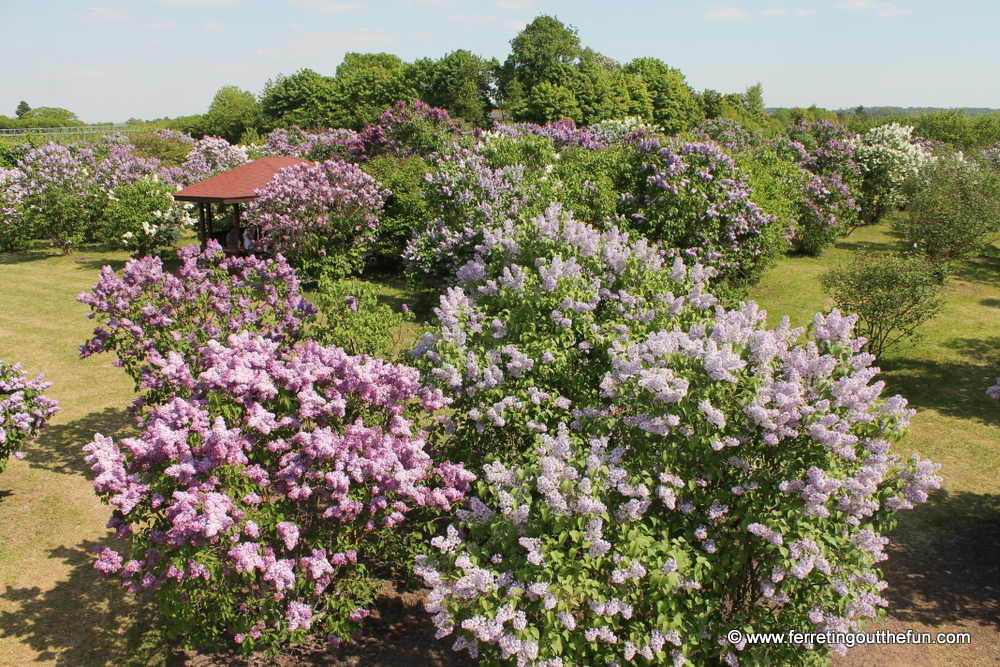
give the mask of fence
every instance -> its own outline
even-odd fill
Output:
[[[47,128],[14,128],[0,129],[0,137],[16,137],[30,134],[42,137],[63,137],[116,134],[132,134],[152,131],[150,129],[141,125],[103,125],[97,126],[51,127]]]

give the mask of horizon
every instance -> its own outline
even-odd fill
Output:
[[[57,0],[37,5],[0,6],[0,19],[8,28],[8,61],[0,90],[0,114],[12,116],[18,103],[68,109],[88,124],[204,114],[219,88],[231,84],[258,95],[268,80],[306,68],[331,77],[347,52],[393,53],[408,63],[423,57],[438,58],[461,48],[502,63],[510,51],[509,41],[537,16],[546,14],[578,29],[580,43],[624,64],[636,57],[655,57],[680,70],[693,89],[738,93],[759,82],[768,108],[817,106],[832,110],[879,106],[1000,109],[1000,90],[981,83],[992,80],[991,64],[1000,61],[1000,43],[989,34],[1000,16],[1000,3],[985,5],[964,0],[743,0],[723,4],[637,1],[613,7],[591,1],[571,3],[561,0],[496,0],[485,4],[462,0],[289,0],[99,0],[100,6],[75,0]]]

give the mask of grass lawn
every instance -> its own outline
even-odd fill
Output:
[[[90,475],[80,450],[98,432],[118,438],[131,432],[125,408],[133,397],[131,380],[103,354],[79,361],[76,347],[89,337],[92,329],[87,307],[74,301],[76,294],[95,285],[101,265],[123,266],[126,255],[88,246],[68,258],[44,249],[0,257],[0,360],[20,361],[31,374],[43,372],[55,385],[48,391],[63,407],[47,430],[27,448],[25,461],[12,460],[0,478],[0,665],[51,664],[73,666],[168,664],[169,650],[153,628],[149,613],[109,593],[92,567],[94,547],[114,542],[104,525],[110,513],[91,491]],[[944,489],[916,511],[902,513],[894,539],[907,545],[940,544],[958,529],[1000,523],[1000,407],[984,394],[1000,371],[1000,248],[958,267],[945,288],[946,312],[921,328],[924,340],[890,351],[880,361],[887,394],[901,393],[918,409],[910,435],[896,451],[907,456],[914,451],[943,465]],[[750,296],[768,310],[772,326],[785,314],[797,325],[807,325],[815,312],[833,305],[820,288],[818,277],[837,264],[845,263],[860,244],[874,250],[895,248],[899,243],[883,227],[859,230],[820,258],[782,258]],[[988,664],[960,653],[944,653],[940,660],[924,649],[917,664]],[[384,300],[398,306],[410,297],[399,282],[379,278]],[[420,328],[413,326],[402,337],[415,339]],[[999,629],[994,621],[990,636],[996,644]],[[877,661],[883,667],[896,663]]]

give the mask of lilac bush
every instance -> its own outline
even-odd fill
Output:
[[[299,294],[299,282],[293,269],[278,255],[272,261],[251,257],[227,257],[213,240],[203,252],[194,244],[177,252],[183,263],[175,274],[165,271],[159,257],[147,257],[129,261],[119,276],[107,265],[102,271],[99,281],[91,291],[83,291],[76,299],[92,308],[89,317],[99,321],[92,339],[80,346],[81,358],[104,352],[115,352],[117,365],[122,366],[143,393],[138,405],[162,406],[171,396],[171,379],[181,366],[198,369],[202,366],[201,352],[210,340],[220,340],[231,334],[246,330],[288,348],[300,339],[304,321],[314,317],[316,309]]]
[[[32,232],[24,220],[21,206],[25,193],[23,182],[24,174],[18,169],[6,169],[0,168],[0,251],[5,252],[23,250],[33,238]]]
[[[641,139],[636,143],[627,175],[629,192],[623,193],[620,213],[628,218],[632,227],[645,236],[698,261],[718,267],[724,281],[735,286],[756,283],[775,253],[784,243],[784,235],[780,225],[753,202],[746,176],[736,166],[734,160],[713,144],[672,141],[662,145],[656,139]]]
[[[119,186],[135,182],[145,177],[157,174],[160,167],[160,161],[154,158],[144,158],[136,156],[133,152],[131,145],[125,144],[115,144],[111,148],[106,158],[97,165],[94,176],[96,183],[105,190],[111,190]]]
[[[51,142],[29,151],[18,161],[18,168],[24,175],[23,182],[24,194],[21,206],[24,221],[35,235],[47,238],[67,255],[83,241],[100,212],[103,202],[93,178],[95,162],[91,148],[72,148]]]
[[[230,638],[246,650],[277,651],[282,645],[318,638],[336,645],[357,634],[382,585],[372,574],[373,543],[397,527],[415,508],[446,511],[462,498],[474,476],[448,461],[435,467],[413,420],[445,405],[439,392],[421,390],[417,371],[308,341],[292,349],[245,330],[222,341],[213,338],[199,351],[197,366],[172,351],[162,376],[172,397],[143,419],[141,436],[116,442],[99,434],[84,449],[95,474],[94,491],[115,509],[108,524],[129,547],[121,551],[103,547],[94,568],[158,605],[169,630],[185,647],[215,646]]]
[[[913,127],[892,123],[873,128],[860,137],[854,144],[855,159],[861,167],[862,175],[861,185],[857,194],[861,212],[861,219],[866,224],[875,224],[891,211],[905,203],[905,194],[902,186],[906,180],[919,174],[921,168],[934,160],[933,154],[912,136]]]
[[[260,246],[274,252],[283,253],[304,278],[315,280],[323,277],[342,278],[362,268],[364,252],[373,239],[385,199],[390,193],[354,164],[330,160],[322,163],[303,163],[281,169],[266,187],[258,191],[258,198],[247,207],[246,220],[248,227],[257,231]]]
[[[30,380],[20,363],[10,363],[0,360],[0,474],[5,469],[9,456],[13,454],[17,459],[22,457],[21,451],[26,441],[46,425],[47,420],[59,410],[57,401],[42,394],[53,384],[44,380],[44,374]]]
[[[550,122],[543,126],[533,123],[513,123],[507,124],[495,122],[492,131],[515,138],[525,134],[532,134],[550,139],[558,151],[569,146],[578,146],[590,150],[596,150],[607,145],[603,134],[586,127],[577,127],[576,123],[568,118]]]
[[[415,569],[431,590],[427,607],[441,636],[491,663],[546,666],[577,664],[823,664],[831,646],[729,644],[728,631],[844,632],[879,616],[885,584],[878,569],[895,512],[923,501],[940,482],[935,464],[890,453],[890,444],[900,439],[913,412],[899,396],[883,400],[872,359],[851,334],[856,318],[819,314],[807,342],[786,321],[768,330],[764,315],[752,302],[731,310],[721,307],[705,286],[712,273],[613,230],[600,232],[553,207],[531,224],[489,239],[460,271],[460,284],[442,296],[434,329],[413,352],[433,384],[453,400],[442,446],[484,466],[477,493]]]
[[[486,157],[479,152],[454,146],[451,151],[437,155],[435,172],[428,174],[425,198],[436,217],[414,235],[404,253],[409,277],[415,284],[435,287],[453,281],[458,268],[472,257],[478,244],[495,230],[512,227],[519,213],[531,210],[540,203],[540,187],[526,173],[526,168],[519,164],[495,168],[490,166]]]
[[[435,312],[435,331],[426,333],[412,353],[430,382],[454,398],[447,421],[449,429],[464,435],[441,446],[461,448],[452,458],[483,463],[487,456],[517,456],[527,450],[534,433],[551,431],[567,408],[589,400],[605,374],[611,370],[608,349],[628,331],[653,332],[663,326],[700,321],[717,299],[706,292],[705,282],[713,271],[697,265],[688,270],[679,257],[670,262],[644,238],[633,239],[614,227],[604,232],[577,220],[558,204],[551,204],[543,214],[519,223],[488,230],[473,257],[457,270],[458,285],[445,291]]]
[[[796,249],[808,255],[818,255],[853,228],[860,209],[848,185],[844,183],[839,174],[811,176],[803,189],[793,243]]]
[[[263,157],[285,156],[296,157],[312,161],[323,161],[331,159],[343,159],[349,156],[348,147],[356,144],[357,132],[347,129],[329,129],[319,134],[308,132],[296,126],[289,128],[277,128],[269,133],[262,150]]]
[[[245,149],[239,146],[231,145],[224,139],[218,137],[208,136],[194,142],[185,163],[181,167],[185,180],[185,184],[193,183],[232,169],[250,161]]]
[[[107,202],[102,215],[101,239],[108,245],[131,251],[134,257],[144,257],[165,246],[173,246],[179,239],[183,231],[193,226],[196,220],[191,214],[194,205],[175,201],[172,196],[176,189],[171,183],[164,181],[154,173],[134,180],[123,180],[107,193]]]
[[[379,116],[376,123],[365,127],[349,144],[349,152],[354,160],[361,161],[375,157],[388,155],[402,158],[414,156],[425,157],[445,149],[446,145],[453,144],[471,147],[477,135],[478,129],[469,126],[462,120],[452,119],[445,109],[435,108],[419,100],[399,101],[392,107]]]

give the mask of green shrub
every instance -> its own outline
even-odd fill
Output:
[[[345,280],[322,280],[313,299],[323,315],[321,322],[310,324],[309,336],[325,345],[341,347],[351,355],[366,355],[391,361],[398,360],[403,346],[403,333],[405,325],[414,318],[407,308],[401,313],[394,312],[388,305],[379,303],[380,290],[377,285],[368,282],[346,279]]]
[[[896,343],[916,336],[915,329],[933,317],[941,310],[944,301],[939,297],[940,289],[933,267],[920,257],[902,257],[891,253],[875,256],[860,251],[850,265],[837,267],[822,278],[822,285],[843,312],[858,314],[859,320],[855,329],[858,335],[867,338],[865,349],[877,356]]]
[[[893,228],[916,247],[937,269],[939,279],[943,279],[951,262],[971,256],[1000,237],[1000,173],[976,161],[955,155],[940,159],[907,184],[909,203],[906,216],[901,216],[893,221]]]

